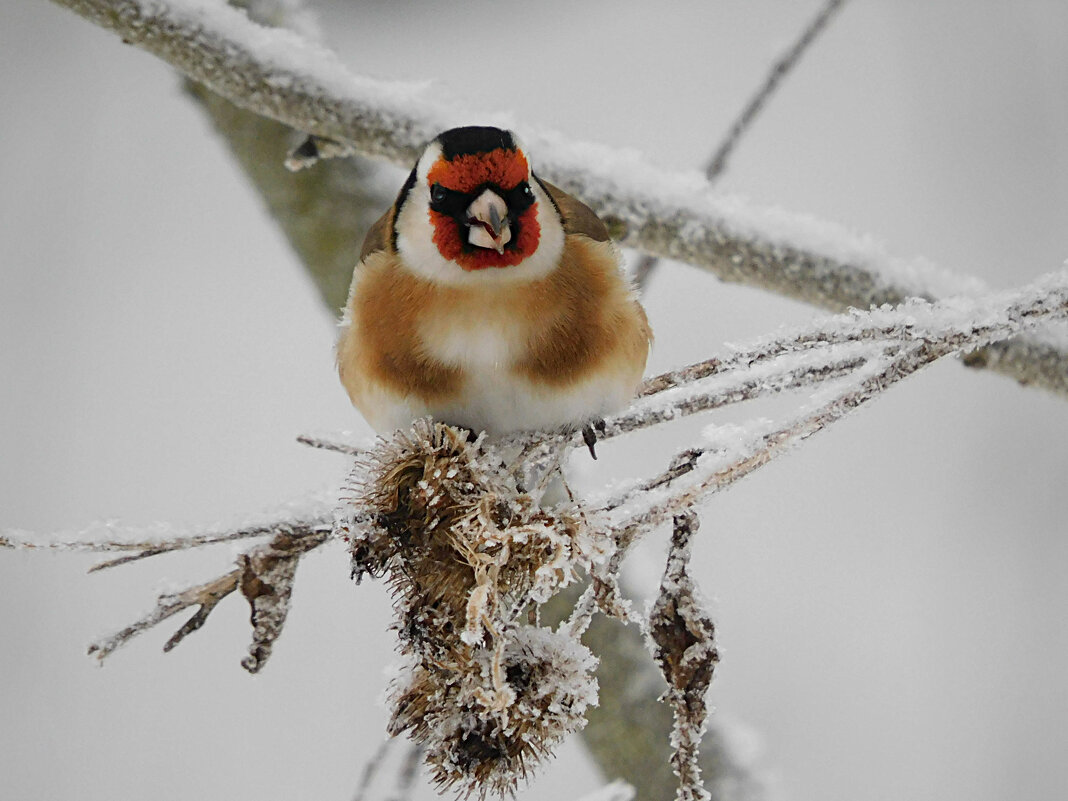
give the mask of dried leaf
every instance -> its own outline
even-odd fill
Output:
[[[710,797],[700,781],[699,746],[707,720],[706,694],[719,658],[714,639],[715,626],[698,601],[696,587],[686,571],[690,556],[690,539],[699,526],[696,514],[691,511],[675,517],[671,547],[658,597],[650,614],[649,631],[654,656],[668,684],[668,689],[662,698],[672,705],[674,717],[672,766],[680,780],[677,796],[678,801],[697,801]]]

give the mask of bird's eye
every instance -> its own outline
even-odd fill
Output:
[[[440,183],[435,183],[431,188],[430,192],[431,202],[435,204],[439,204],[444,202],[448,195],[448,191]]]
[[[528,183],[524,183],[522,187],[522,192],[524,197],[531,199],[533,198],[533,193],[531,188]]]

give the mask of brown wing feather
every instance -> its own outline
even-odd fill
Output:
[[[582,234],[596,241],[607,241],[611,238],[605,225],[593,210],[576,198],[544,180],[538,179],[541,184],[557,206],[563,218],[565,233],[570,234]]]
[[[391,235],[393,208],[390,208],[369,228],[362,245],[358,261],[363,262],[371,253],[382,250],[388,250],[391,246]]]

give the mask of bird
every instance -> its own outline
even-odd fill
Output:
[[[490,126],[466,126],[441,132],[424,149],[390,209],[368,230],[353,277],[336,350],[338,373],[350,400],[380,435],[407,428],[421,416],[496,438],[522,431],[583,430],[592,453],[591,424],[629,405],[640,383],[653,339],[647,316],[622,268],[620,254],[603,222],[587,205],[534,174],[526,148],[514,132]]]

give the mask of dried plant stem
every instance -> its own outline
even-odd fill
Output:
[[[237,568],[209,582],[189,588],[177,593],[168,593],[160,596],[154,609],[148,614],[117,632],[91,644],[87,652],[102,661],[115,650],[125,644],[131,639],[183,610],[193,606],[200,606],[198,612],[178,630],[164,646],[164,651],[169,651],[189,633],[200,628],[210,613],[220,601],[236,589],[240,572]]]
[[[330,530],[331,521],[328,515],[305,517],[296,516],[290,519],[186,536],[178,536],[163,530],[156,538],[131,541],[100,539],[87,539],[93,536],[95,529],[88,529],[78,535],[81,540],[41,541],[28,532],[11,532],[0,534],[0,547],[18,550],[48,550],[98,553],[123,552],[124,555],[96,564],[89,568],[89,573],[126,564],[153,556],[229,542],[271,536],[284,532],[297,534],[310,529]]]
[[[708,710],[705,699],[719,656],[715,643],[715,626],[699,600],[696,585],[688,573],[691,540],[699,525],[698,518],[692,510],[675,516],[670,549],[658,596],[652,608],[648,623],[648,635],[652,652],[669,686],[663,697],[672,707],[674,721],[672,739],[674,750],[670,762],[679,780],[676,801],[708,801],[710,795],[702,782],[699,750],[707,722]]]
[[[365,450],[355,446],[323,438],[306,435],[301,435],[296,438],[298,443],[317,449],[327,450],[355,457],[365,453]]]
[[[307,519],[296,519],[282,523],[262,524],[214,535],[199,535],[174,539],[156,543],[134,543],[129,549],[137,552],[96,564],[90,568],[90,572],[114,567],[157,555],[215,544],[277,535],[283,533],[300,536],[305,532],[314,530],[329,531],[332,521],[326,517],[314,517]]]
[[[238,567],[208,582],[174,593],[161,594],[151,612],[117,632],[91,644],[87,652],[102,661],[117,649],[135,637],[185,609],[195,606],[199,609],[180,627],[164,646],[164,651],[170,651],[189,634],[201,628],[220,601],[239,588],[252,606],[254,637],[250,655],[242,664],[251,672],[258,672],[269,655],[271,645],[280,632],[288,606],[293,572],[300,557],[326,542],[330,534],[329,526],[301,526],[292,524],[278,526],[271,541],[254,547],[240,558]]]

